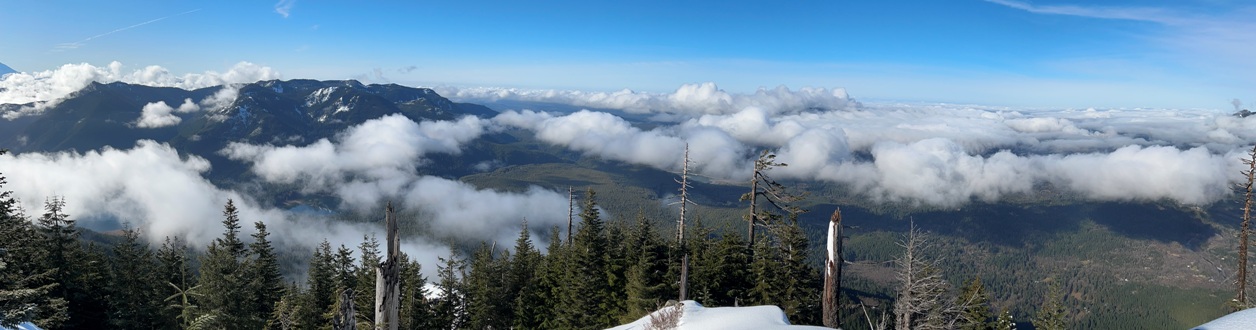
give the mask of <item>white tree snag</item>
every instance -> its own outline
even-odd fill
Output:
[[[839,301],[841,285],[842,249],[842,229],[840,209],[834,211],[831,217],[828,232],[827,251],[828,257],[826,263],[822,306],[823,310],[822,320],[824,327],[835,328],[840,328],[840,308]]]
[[[385,260],[380,263],[376,270],[376,292],[375,330],[395,330],[399,328],[400,287],[399,282],[399,275],[400,264],[398,259],[400,254],[399,247],[398,224],[392,205],[389,203],[386,210],[386,225],[387,255]],[[416,283],[412,285],[424,285],[421,283]]]

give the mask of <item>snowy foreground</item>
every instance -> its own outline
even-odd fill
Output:
[[[1232,313],[1191,329],[1193,330],[1243,330],[1256,329],[1256,308],[1252,308]]]
[[[723,330],[752,329],[764,329],[768,330],[779,329],[795,330],[800,329],[829,329],[823,327],[790,325],[786,316],[780,308],[776,306],[726,307],[706,308],[693,300],[685,300],[682,308],[665,307],[633,322],[615,327],[607,330],[634,330],[657,329],[698,330],[719,329]],[[658,324],[654,321],[664,321],[679,311],[679,318],[674,327]]]

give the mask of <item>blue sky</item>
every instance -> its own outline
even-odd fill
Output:
[[[119,60],[129,69],[158,64],[175,73],[221,71],[242,60],[274,68],[288,78],[347,79],[408,84],[606,90],[670,91],[685,83],[714,82],[727,91],[750,92],[760,87],[843,87],[856,99],[1048,107],[1168,107],[1229,109],[1232,98],[1256,101],[1256,6],[1248,1],[1208,0],[1100,1],[932,0],[747,2],[743,1],[649,1],[627,2],[571,1],[522,2],[518,1],[360,2],[322,1],[5,1],[0,12],[0,61],[20,71],[46,71],[64,64],[85,62],[100,66]]]

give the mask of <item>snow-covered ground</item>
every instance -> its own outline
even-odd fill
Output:
[[[1252,308],[1232,313],[1191,329],[1193,330],[1245,330],[1256,329],[1256,308]]]
[[[658,329],[695,330],[714,330],[761,329],[770,330],[829,329],[823,327],[790,325],[786,316],[780,308],[776,306],[726,307],[707,308],[692,300],[682,301],[683,306],[676,327],[652,326],[652,316],[656,319],[665,319],[665,315],[676,311],[671,307],[665,307],[633,322],[615,327],[607,330],[635,330]]]

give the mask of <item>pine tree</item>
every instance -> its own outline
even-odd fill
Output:
[[[305,295],[300,299],[299,310],[296,316],[296,322],[310,329],[320,328],[330,324],[330,318],[324,313],[330,310],[335,301],[336,285],[334,278],[335,271],[334,256],[331,250],[330,243],[325,240],[316,248],[309,267]]]
[[[994,323],[993,329],[998,330],[1016,330],[1016,324],[1014,319],[1008,310],[1004,309],[997,318]]]
[[[963,307],[949,304],[951,299],[944,299],[951,287],[943,278],[935,260],[930,260],[923,255],[929,249],[927,239],[913,224],[906,237],[900,245],[904,248],[904,254],[897,260],[899,288],[894,306],[895,318],[898,329],[950,329],[958,322],[959,312]]]
[[[246,276],[252,296],[251,307],[253,315],[252,319],[256,321],[253,325],[261,325],[261,320],[265,320],[274,314],[275,306],[284,295],[284,286],[277,256],[271,243],[265,224],[259,221],[254,223],[256,231],[252,236],[255,241],[248,246],[253,256],[248,266]]]
[[[596,205],[596,195],[591,189],[587,192],[583,208],[580,215],[582,223],[574,238],[566,268],[565,283],[570,287],[562,300],[564,308],[557,309],[558,317],[565,322],[564,327],[575,328],[604,328],[612,325],[608,317],[610,301],[612,293],[607,276],[607,258],[608,244],[605,227]]]
[[[691,275],[692,298],[702,304],[708,306],[730,306],[741,305],[747,298],[752,286],[750,268],[750,252],[745,242],[740,235],[725,235],[713,244],[703,249],[694,264]],[[693,244],[690,246],[701,247],[703,244]]]
[[[296,284],[292,283],[284,286],[282,297],[275,303],[274,308],[266,324],[265,329],[276,330],[300,329],[303,325],[299,323],[299,306],[302,299],[301,296],[304,294]]]
[[[570,248],[560,238],[560,229],[555,225],[550,231],[547,248],[548,254],[542,258],[535,274],[535,296],[526,296],[528,300],[516,302],[516,306],[521,310],[528,308],[537,311],[532,314],[539,318],[540,325],[526,325],[533,329],[556,329],[563,328],[568,322],[560,312],[562,300],[568,293],[570,289],[569,284],[565,278],[568,265],[568,256]]]
[[[139,329],[154,328],[160,325],[158,321],[160,308],[158,295],[162,287],[157,286],[160,282],[155,268],[156,262],[147,245],[140,241],[139,232],[128,225],[123,231],[123,241],[114,246],[112,262],[109,263],[112,268],[112,279],[109,286],[110,324],[117,329]]]
[[[979,276],[966,282],[955,304],[968,306],[961,313],[961,317],[958,325],[960,329],[967,330],[989,330],[994,328],[994,324],[992,324],[994,317],[989,305],[989,296]]]
[[[465,280],[466,284],[468,327],[474,329],[508,329],[513,322],[510,317],[513,299],[508,299],[505,290],[505,281],[506,270],[501,263],[494,258],[494,251],[486,244],[481,244],[480,248],[474,253],[470,262],[470,269]]]
[[[1048,291],[1044,298],[1043,302],[1034,318],[1033,322],[1035,329],[1050,330],[1061,330],[1067,328],[1066,319],[1066,312],[1063,304],[1064,294],[1058,282],[1052,281],[1048,286]]]
[[[379,247],[381,246],[375,236],[363,236],[363,241],[359,246],[360,257],[358,266],[355,274],[356,280],[355,292],[357,292],[355,305],[360,312],[357,314],[359,321],[370,324],[374,324],[375,299],[374,294],[376,287],[376,267],[380,265],[381,260]]]
[[[80,234],[75,221],[64,212],[65,206],[64,198],[54,198],[45,201],[45,213],[37,220],[42,239],[41,246],[47,253],[40,268],[53,269],[51,281],[60,284],[52,288],[50,296],[66,301],[67,318],[62,326],[68,329],[80,329],[106,323],[108,306],[104,289],[108,276],[108,270],[105,264],[103,253],[84,248],[78,240]]]
[[[177,322],[185,315],[195,317],[189,312],[185,313],[184,309],[189,307],[194,303],[191,296],[185,296],[186,291],[194,287],[195,281],[189,262],[186,244],[180,239],[167,236],[162,246],[158,251],[156,257],[158,261],[157,277],[158,297],[163,298],[163,307],[158,318],[161,323],[158,327],[168,329],[175,328],[181,323]]]
[[[37,261],[46,259],[46,251],[41,248],[36,230],[22,213],[10,191],[0,191],[0,327],[10,327],[22,322],[30,321],[45,328],[58,328],[68,316],[65,299],[53,297],[52,293],[59,285],[54,279],[53,275],[57,269],[42,267],[46,264]],[[6,178],[0,175],[0,190],[6,184]],[[0,155],[6,154],[6,150],[0,149]]]
[[[212,241],[202,261],[201,274],[199,281],[204,296],[201,305],[204,311],[212,315],[215,321],[214,326],[229,329],[255,329],[265,319],[257,316],[251,308],[250,302],[254,301],[250,289],[244,264],[247,253],[244,243],[238,237],[240,227],[238,213],[232,200],[228,200],[223,212],[225,232],[223,236]]]
[[[441,265],[438,266],[438,277],[437,288],[439,295],[432,304],[432,322],[452,329],[460,329],[466,324],[467,318],[465,290],[462,280],[465,274],[465,262],[459,259],[451,248],[449,258],[439,258]]]
[[[421,273],[421,265],[416,261],[405,258],[398,259],[407,261],[402,264],[400,282],[402,294],[401,309],[402,322],[401,329],[436,329],[442,326],[434,322],[431,303],[428,297],[429,293],[426,288],[427,280]]]
[[[790,318],[791,322],[799,324],[813,324],[820,323],[819,315],[821,310],[819,298],[821,292],[816,289],[821,286],[818,270],[812,268],[806,261],[809,242],[806,235],[797,223],[797,213],[791,213],[789,222],[779,227],[777,236],[779,241],[778,248],[781,259],[781,268],[779,272],[783,281],[784,290],[780,306]]]
[[[513,312],[512,324],[515,328],[524,329],[534,329],[540,327],[548,312],[544,310],[545,304],[540,301],[544,296],[543,290],[547,290],[540,282],[537,275],[543,262],[542,257],[533,245],[529,230],[525,219],[514,249],[515,253],[510,261],[509,274],[507,282],[507,292],[517,292],[511,308]]]
[[[357,275],[356,260],[353,256],[352,250],[341,244],[335,253],[333,262],[334,268],[333,277],[335,285],[335,292],[339,292],[346,289],[351,289],[357,286]]]
[[[670,288],[665,281],[664,277],[667,271],[668,261],[664,256],[665,248],[661,241],[661,237],[647,218],[640,214],[626,242],[628,259],[632,264],[628,267],[626,294],[626,311],[619,320],[619,324],[631,322],[655,310],[665,302],[664,296],[670,293]]]

